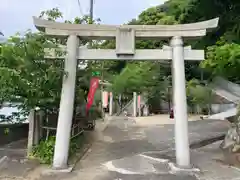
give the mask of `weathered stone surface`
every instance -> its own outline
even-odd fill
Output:
[[[232,123],[230,127],[227,132],[227,133],[223,142],[221,143],[220,148],[224,149],[228,149],[229,151],[234,153],[239,151],[240,147],[240,105],[238,105],[238,107],[236,109],[236,115],[233,119],[232,117]]]
[[[135,53],[135,31],[133,29],[129,28],[119,28],[117,29],[116,40],[116,53],[118,56],[125,55],[134,55]]]

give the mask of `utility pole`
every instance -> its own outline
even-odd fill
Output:
[[[104,62],[102,62],[101,67],[101,96],[100,94],[101,98],[101,107],[100,105],[101,109],[101,112],[103,120],[104,120],[104,114],[105,114],[103,110],[103,106],[102,101],[103,103],[102,99],[103,99],[102,95],[103,91],[103,74]],[[89,15],[90,19],[90,24],[93,24],[93,18],[94,4],[94,0],[90,0],[90,11]],[[90,43],[90,49],[93,45],[92,41],[91,40]]]
[[[93,12],[94,0],[90,0],[90,15],[89,13],[90,19],[90,24],[93,24]]]
[[[100,62],[102,63],[101,66],[101,83],[102,81],[101,86],[101,107],[102,117],[104,121],[104,114],[105,114],[103,110],[102,99],[103,99],[102,95],[103,91],[103,85],[104,87],[103,82],[103,76],[104,62]],[[90,20],[90,24],[93,24],[93,14],[94,4],[94,0],[90,0],[90,14],[89,12]],[[92,47],[92,40],[90,43],[90,47]]]
[[[101,88],[101,98],[103,101],[103,95],[102,97],[104,88],[104,82],[103,84],[104,80],[104,77],[103,79],[104,73],[103,75],[104,67],[104,61],[102,61],[101,64],[101,83],[102,81]],[[105,116],[105,112],[103,108],[103,102],[102,100],[101,106],[102,118],[104,122]]]

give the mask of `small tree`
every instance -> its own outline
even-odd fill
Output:
[[[196,105],[201,107],[202,108],[207,108],[208,114],[210,114],[211,110],[212,94],[212,90],[206,86],[202,86],[198,80],[194,79],[190,81],[189,81],[187,85],[187,91],[188,101],[189,105]]]
[[[63,40],[45,36],[45,34],[40,32],[35,33],[28,31],[22,36],[19,33],[11,37],[5,42],[0,45],[0,102],[4,102],[17,103],[17,105],[22,111],[20,112],[28,114],[29,110],[38,107],[45,111],[57,113],[58,111],[60,101],[62,82],[62,78],[64,74],[64,62],[57,59],[51,60],[44,58],[45,53],[43,48],[56,48],[58,44],[66,45],[66,40]],[[76,85],[77,83],[76,94],[80,94],[84,96],[76,97],[77,103],[81,103],[87,94],[91,72],[89,72],[89,65],[84,69],[78,69],[77,74],[77,80]],[[63,15],[57,8],[53,8],[53,9],[42,12],[39,17],[47,20],[54,21],[62,19]],[[88,15],[81,18],[76,18],[72,21],[64,21],[68,23],[81,23],[86,24],[89,20]],[[85,45],[87,41],[81,41],[81,44]]]

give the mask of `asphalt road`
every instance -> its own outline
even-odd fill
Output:
[[[195,173],[180,173],[173,172],[169,166],[168,162],[175,162],[174,139],[174,124],[162,124],[147,126],[138,126],[134,120],[126,120],[126,118],[117,117],[113,119],[101,135],[99,135],[99,140],[95,142],[91,148],[81,161],[76,165],[73,174],[47,177],[41,177],[47,180],[55,179],[62,180],[75,180],[79,179],[84,180],[160,180],[195,180],[200,177]],[[228,127],[228,123],[224,121],[212,121],[205,120],[201,121],[189,122],[189,129],[190,143],[203,140],[210,137],[214,137],[222,134],[226,132]],[[195,156],[191,151],[191,155],[195,161]],[[200,154],[198,158],[203,159]],[[197,162],[201,162],[198,159]]]

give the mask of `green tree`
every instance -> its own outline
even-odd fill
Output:
[[[211,89],[206,86],[202,86],[198,80],[196,79],[191,79],[187,84],[187,96],[188,104],[192,106],[190,107],[196,106],[200,107],[202,109],[206,109],[209,115],[211,112],[211,105],[213,97],[213,95]]]
[[[212,72],[214,76],[215,75],[224,77],[230,80],[231,81],[239,83],[240,81],[240,77],[239,73],[240,69],[240,45],[235,43],[227,43],[222,40],[216,44],[216,45],[208,47],[207,54],[207,59],[201,63],[201,67],[206,69]]]
[[[56,44],[66,45],[66,41],[54,38],[50,38],[39,32],[35,33],[28,31],[22,37],[19,33],[9,38],[7,42],[3,43],[0,47],[1,51],[0,58],[0,102],[4,102],[17,103],[17,106],[23,110],[22,112],[27,112],[31,109],[38,107],[43,110],[46,110],[52,112],[57,112],[60,100],[62,82],[62,78],[64,74],[64,63],[60,60],[50,60],[44,58],[44,48],[57,48]],[[84,69],[78,69],[77,74],[77,86],[76,91],[78,103],[81,103],[86,96],[88,90],[89,82],[91,75],[91,68],[88,67]],[[40,17],[48,20],[55,21],[62,19],[63,15],[57,8],[52,8],[54,9],[43,11],[40,15]],[[72,21],[65,21],[69,23],[88,23],[89,19],[86,15],[82,18],[76,18]],[[87,41],[81,41],[81,44],[85,45]]]
[[[113,83],[112,88],[114,92],[119,94],[126,93],[139,92],[144,92],[148,91],[149,88],[152,87],[154,82],[155,78],[154,76],[157,71],[156,67],[154,63],[144,62],[140,62],[142,63],[128,63],[127,65],[119,75],[114,79]]]

